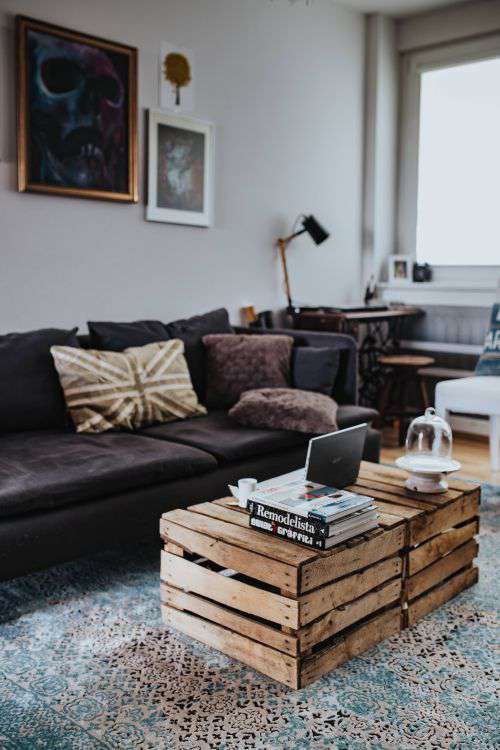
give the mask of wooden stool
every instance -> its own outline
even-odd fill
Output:
[[[421,412],[408,409],[408,393],[410,385],[417,385],[421,400],[423,412],[430,405],[425,381],[419,373],[419,369],[433,365],[435,361],[432,357],[412,355],[383,355],[378,358],[379,365],[390,368],[387,373],[387,378],[380,394],[378,409],[383,418],[399,418],[399,445],[404,446],[408,417],[415,416]]]

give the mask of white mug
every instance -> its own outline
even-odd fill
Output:
[[[239,507],[246,509],[248,499],[252,493],[256,490],[257,484],[257,479],[253,478],[243,478],[238,480],[238,495]]]

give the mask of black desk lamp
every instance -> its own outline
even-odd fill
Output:
[[[329,238],[329,233],[322,227],[312,215],[306,216],[302,215],[300,218],[302,222],[302,227],[287,237],[278,239],[276,243],[279,249],[282,263],[285,284],[285,288],[288,302],[288,308],[292,309],[292,303],[290,286],[286,258],[286,250],[289,243],[298,236],[306,232],[310,235],[317,246]]]

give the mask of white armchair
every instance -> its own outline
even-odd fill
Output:
[[[489,430],[491,465],[492,471],[498,471],[500,467],[500,376],[476,376],[440,382],[436,388],[435,403],[437,413],[448,421],[451,412],[485,415],[489,417]]]

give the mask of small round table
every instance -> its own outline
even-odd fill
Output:
[[[418,370],[431,365],[436,361],[431,357],[415,355],[383,355],[378,358],[379,365],[385,369],[385,381],[379,396],[378,409],[383,419],[397,418],[399,422],[399,435],[398,442],[401,447],[405,442],[407,423],[411,417],[416,416],[420,411],[408,408],[408,394],[411,387],[416,386],[421,402],[423,412],[429,405],[429,400],[426,385]]]

